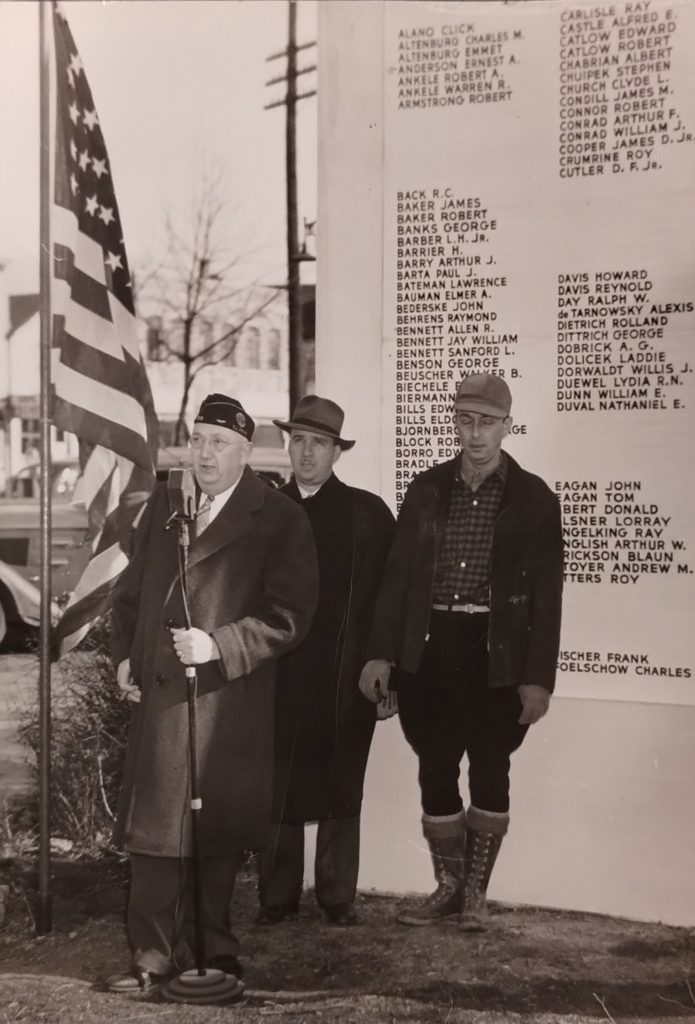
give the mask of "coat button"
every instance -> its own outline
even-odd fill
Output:
[[[157,685],[162,685],[168,682],[167,678],[163,673],[158,673],[155,678]]]

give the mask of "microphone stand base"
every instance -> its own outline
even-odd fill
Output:
[[[160,990],[162,999],[167,1002],[204,1005],[220,1005],[237,1001],[242,997],[244,990],[244,983],[235,976],[216,969],[208,968],[201,975],[196,968],[185,971],[169,980]]]

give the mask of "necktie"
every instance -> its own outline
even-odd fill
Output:
[[[196,536],[200,536],[208,526],[210,517],[210,512],[213,500],[208,494],[205,498],[198,511],[195,524],[196,528]]]

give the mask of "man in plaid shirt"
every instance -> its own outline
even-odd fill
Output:
[[[456,913],[462,931],[484,929],[487,919],[486,890],[509,820],[509,756],[519,747],[529,727],[546,713],[554,684],[560,635],[563,553],[559,502],[543,480],[522,469],[500,446],[511,430],[511,392],[501,376],[474,373],[462,380],[455,399],[454,420],[462,451],[457,457],[417,475],[407,489],[379,595],[369,649],[371,659],[363,669],[359,687],[367,698],[378,702],[389,688],[397,690],[400,720],[406,738],[418,757],[423,831],[430,850],[437,886],[431,896],[406,905],[397,916],[403,924],[424,925]],[[459,789],[459,765],[467,754],[470,807],[466,813]]]

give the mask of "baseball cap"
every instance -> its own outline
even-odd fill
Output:
[[[512,399],[509,387],[501,377],[493,374],[480,373],[469,375],[463,378],[457,390],[455,401],[455,408],[505,418],[510,414]]]

